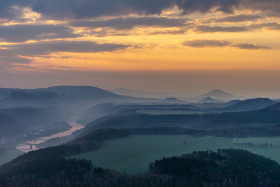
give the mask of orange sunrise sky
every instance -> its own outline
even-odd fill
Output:
[[[147,90],[177,94],[194,94],[216,88],[226,89],[237,94],[245,94],[249,95],[253,93],[274,96],[280,93],[280,89],[275,86],[280,77],[280,36],[280,0],[269,0],[265,1],[255,0],[154,0],[147,1],[129,0],[86,0],[80,1],[68,0],[32,0],[14,0],[0,3],[0,87],[10,87],[33,88],[65,84],[90,85],[111,89],[122,87],[139,90]]]

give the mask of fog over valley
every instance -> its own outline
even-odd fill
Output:
[[[180,187],[241,187],[246,186],[275,187],[280,185],[280,89],[279,85],[280,75],[280,0],[105,0],[1,0],[0,5],[0,187]]]

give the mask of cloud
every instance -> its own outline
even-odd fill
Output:
[[[84,53],[88,53],[105,52],[112,51],[124,48],[129,47],[128,45],[116,44],[109,43],[105,44],[99,44],[95,42],[85,41],[53,41],[49,42],[45,42],[33,43],[17,45],[13,46],[9,49],[16,52],[21,55],[26,55],[30,56],[39,55],[49,54],[55,52],[65,52]]]
[[[272,49],[269,47],[252,43],[237,43],[224,40],[191,40],[189,41],[184,41],[182,44],[185,46],[197,48],[214,47],[235,47],[241,49],[255,50],[260,49]]]
[[[183,45],[186,46],[199,48],[210,47],[218,47],[229,46],[230,43],[228,41],[222,40],[189,40],[191,41],[187,41],[183,42]]]
[[[248,25],[242,26],[227,27],[221,26],[216,26],[200,25],[193,28],[193,31],[200,33],[208,33],[225,32],[245,32],[255,30],[265,29],[272,30],[280,30],[280,25],[279,23],[275,23],[271,22],[273,23],[261,23]]]
[[[263,18],[263,16],[257,15],[232,15],[234,16],[229,16],[218,18],[209,19],[211,20],[209,21],[220,22],[237,22],[252,21],[258,20],[262,18]]]
[[[12,6],[29,7],[47,17],[63,19],[68,18],[90,18],[104,16],[116,16],[132,14],[150,15],[159,14],[165,9],[176,6],[186,14],[197,12],[206,13],[215,10],[231,13],[235,8],[239,8],[253,10],[260,10],[264,12],[279,14],[280,0],[208,0],[138,0],[83,0],[81,1],[73,0],[5,0],[0,2],[0,17],[12,17],[16,12],[12,10]]]
[[[143,14],[148,15],[161,13],[162,10],[174,6],[176,1],[172,0],[141,0],[143,1],[135,0],[85,0],[81,1],[73,0],[35,0],[10,0],[8,1],[1,1],[0,4],[1,9],[0,10],[1,13],[0,16],[5,17],[12,16],[11,12],[12,6],[29,7],[35,11],[40,13],[48,17],[55,18],[87,18],[103,16],[112,16],[127,15],[131,13]]]
[[[256,50],[259,49],[272,49],[269,47],[265,46],[256,44],[248,43],[239,43],[235,44],[232,44],[232,47],[236,47],[240,49]]]
[[[183,34],[187,31],[185,29],[181,29],[179,30],[165,30],[152,32],[149,34],[154,35],[174,35]]]
[[[273,23],[264,23],[254,24],[250,25],[250,28],[255,29],[261,29],[276,30],[280,30],[280,25],[279,23],[275,23],[271,22]]]
[[[3,64],[10,65],[14,63],[18,63],[22,64],[31,62],[23,56],[30,57],[35,56],[48,55],[55,52],[64,52],[83,53],[87,53],[108,52],[123,49],[129,47],[129,45],[115,44],[111,43],[99,44],[95,42],[83,41],[52,41],[48,42],[27,43],[16,45],[1,46],[6,47],[6,49],[0,49],[0,62]]]
[[[276,16],[280,16],[280,11],[279,13],[280,7],[280,0],[242,0],[240,4],[240,7],[243,7],[252,10],[256,10],[263,11],[261,12],[268,14],[266,15]]]
[[[198,26],[194,28],[195,33],[196,32],[207,33],[224,32],[242,32],[249,31],[249,28],[245,27],[230,27],[214,26],[208,26],[200,25],[202,26]]]
[[[62,25],[37,25],[33,24],[35,25],[18,25],[0,26],[0,41],[11,42],[24,42],[30,40],[50,39],[61,38],[73,38],[81,36],[82,35],[74,34],[72,29]]]
[[[78,27],[102,28],[107,27],[111,27],[116,29],[121,30],[131,29],[137,26],[143,26],[150,27],[148,26],[168,27],[182,27],[186,25],[187,19],[179,18],[174,18],[154,17],[127,17],[125,18],[122,17],[118,18],[102,20],[97,20],[93,21],[87,20],[83,21],[77,20],[70,23],[70,25]]]

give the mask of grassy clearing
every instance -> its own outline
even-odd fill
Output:
[[[182,135],[139,135],[135,136],[132,136],[125,138],[107,141],[102,148],[96,151],[84,153],[72,156],[76,158],[83,158],[92,160],[93,165],[128,173],[133,174],[142,173],[148,171],[148,164],[153,161],[165,157],[177,156],[199,150],[214,150],[226,148],[233,148],[244,149],[252,152],[275,160],[280,164],[280,146],[276,147],[258,147],[234,146],[236,142],[242,143],[246,142],[250,142],[254,144],[259,144],[272,143],[276,145],[280,145],[280,138],[232,138],[210,137],[194,137]]]
[[[138,135],[136,136],[131,136],[127,138],[118,139],[107,141],[102,148],[96,151],[84,153],[74,156],[76,158],[85,158],[91,160],[95,166],[101,166],[99,167],[114,169],[118,171],[125,172],[130,174],[134,174],[148,171],[148,164],[153,161],[157,159],[161,159],[163,157],[168,157],[178,155],[178,156],[186,153],[190,153],[196,150],[205,150],[209,149],[214,150],[221,148],[229,148],[232,143],[232,138],[203,137],[194,138],[189,136],[181,135]]]

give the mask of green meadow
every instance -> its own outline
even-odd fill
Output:
[[[280,147],[264,148],[256,148],[235,146],[233,142],[248,142],[248,141],[260,143],[265,143],[271,141],[279,143],[280,138],[273,138],[273,141],[269,138],[238,138],[206,137],[195,137],[183,135],[136,135],[125,138],[111,140],[105,142],[103,147],[96,151],[84,153],[72,156],[76,158],[83,158],[91,160],[94,165],[105,168],[112,169],[130,174],[145,173],[148,169],[149,163],[155,160],[165,157],[177,156],[195,151],[204,150],[214,150],[225,148],[232,148],[245,149],[257,154],[263,155],[279,162],[280,162]]]

